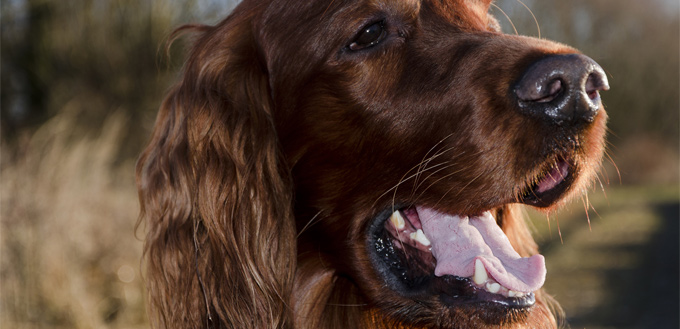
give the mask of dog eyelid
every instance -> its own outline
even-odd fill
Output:
[[[382,41],[386,37],[387,33],[385,26],[385,21],[380,21],[368,25],[362,28],[362,29],[352,43],[348,47],[351,51],[356,51],[368,48],[376,45]]]

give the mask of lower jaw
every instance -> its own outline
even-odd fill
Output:
[[[402,251],[398,253],[393,242],[398,234],[393,236],[385,226],[396,209],[406,209],[412,205],[396,204],[375,217],[369,229],[368,247],[374,267],[390,289],[403,297],[417,301],[434,300],[446,307],[466,307],[472,305],[481,306],[482,309],[494,309],[497,314],[522,312],[531,309],[536,303],[535,293],[517,294],[505,288],[500,289],[495,281],[479,280],[475,274],[473,278],[466,278],[449,275],[435,276],[436,261],[428,249],[417,243],[409,245],[410,240],[397,239]],[[538,207],[550,207],[563,198],[575,181],[578,171],[573,160],[567,156],[558,156],[543,169],[544,176],[535,179],[535,185],[529,186],[529,192],[515,201]],[[415,230],[420,231],[419,227],[414,226]],[[415,240],[421,241],[416,234]]]

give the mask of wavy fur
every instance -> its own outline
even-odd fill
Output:
[[[529,311],[495,315],[491,309],[442,306],[435,297],[412,298],[388,287],[371,257],[366,233],[377,213],[398,202],[420,203],[455,213],[474,213],[491,208],[515,249],[525,257],[539,253],[516,202],[524,183],[538,172],[546,143],[522,135],[528,130],[543,134],[544,124],[511,114],[513,106],[504,91],[531,63],[547,55],[576,52],[571,48],[548,41],[502,35],[496,31],[497,22],[486,15],[490,1],[445,1],[369,0],[353,3],[346,1],[245,1],[226,19],[215,26],[188,26],[179,30],[194,31],[197,36],[178,83],[169,92],[160,109],[151,141],[139,159],[137,173],[142,222],[146,229],[145,260],[151,322],[154,328],[551,328],[557,327],[550,297],[538,291],[536,305]],[[593,127],[580,135],[582,144],[569,148],[575,159],[592,164],[600,160],[606,114],[601,114]],[[355,33],[377,19],[392,28],[378,49],[361,52],[342,47],[356,38]],[[583,189],[594,168],[583,167],[584,178],[571,191]]]

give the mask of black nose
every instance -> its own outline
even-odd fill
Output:
[[[520,108],[524,113],[543,119],[548,120],[559,125],[592,122],[596,116],[601,104],[599,91],[609,89],[608,81],[602,68],[593,60],[586,56],[578,54],[570,54],[568,55],[556,55],[544,58],[532,64],[526,71],[515,87],[514,92],[517,97]]]

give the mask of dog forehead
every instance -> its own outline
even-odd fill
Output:
[[[451,12],[466,9],[465,11],[470,10],[482,16],[488,11],[489,7],[495,0],[325,0],[319,1],[279,0],[269,1],[268,9],[265,18],[279,18],[286,17],[293,20],[288,22],[298,22],[296,23],[310,22],[310,20],[322,22],[331,19],[335,16],[344,16],[348,14],[355,15],[359,15],[375,10],[383,10],[391,12],[398,12],[402,14],[417,14],[424,3],[431,7],[442,8]]]
[[[386,16],[396,18],[401,21],[415,21],[424,7],[452,25],[462,27],[466,26],[486,28],[487,14],[492,0],[351,0],[291,1],[271,1],[265,11],[258,29],[261,31],[260,38],[270,40],[277,40],[287,45],[298,44],[309,40],[320,46],[336,38],[343,39],[354,33],[363,26]]]
[[[485,16],[491,4],[495,0],[360,0],[347,2],[343,4],[338,3],[339,7],[350,6],[380,9],[399,12],[402,14],[417,14],[424,3],[433,7],[447,8],[451,12],[460,10],[464,8],[471,11],[480,16]],[[332,0],[329,8],[336,2]]]
[[[389,8],[398,10],[402,12],[412,12],[416,13],[419,9],[422,2],[422,0],[368,0],[367,2],[374,7],[379,8]]]
[[[487,13],[490,0],[348,0],[292,1],[270,1],[257,28],[263,53],[273,85],[283,84],[290,85],[305,78],[304,73],[336,56],[351,40],[363,28],[381,20],[387,20],[407,35],[426,26],[432,31],[440,31],[448,28],[471,31],[488,29],[488,17]],[[305,60],[291,62],[289,58],[304,58]]]
[[[464,0],[464,5],[465,5],[470,8],[474,11],[480,16],[481,16],[485,15],[488,11],[490,6],[494,1],[495,0]]]

